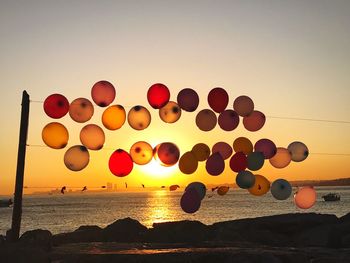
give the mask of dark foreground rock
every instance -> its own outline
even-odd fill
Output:
[[[73,232],[60,234],[52,236],[48,230],[36,230],[25,232],[17,243],[7,243],[3,236],[0,243],[0,262],[109,262],[113,261],[142,262],[211,262],[215,261],[226,262],[310,262],[314,263],[333,262],[350,262],[350,218],[349,214],[340,218],[332,215],[309,213],[301,213],[299,214],[288,214],[230,221],[216,223],[212,225],[206,225],[198,221],[186,221],[155,223],[151,229],[147,228],[134,219],[128,218],[118,220],[104,228],[96,226],[82,226]]]

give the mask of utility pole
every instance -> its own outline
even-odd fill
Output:
[[[29,114],[29,106],[30,102],[29,98],[29,94],[24,90],[22,96],[21,118],[20,127],[19,141],[17,161],[16,179],[15,186],[14,201],[12,219],[12,224],[11,228],[7,233],[7,239],[13,242],[18,241],[20,232],[21,221],[22,211],[22,202],[23,188],[24,176],[25,160],[27,141],[28,126]]]

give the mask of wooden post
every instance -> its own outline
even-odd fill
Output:
[[[21,118],[20,127],[19,141],[17,161],[16,179],[15,186],[14,201],[12,219],[12,225],[10,230],[8,236],[9,241],[17,241],[19,238],[21,222],[22,208],[22,201],[23,189],[24,175],[25,161],[27,138],[28,129],[29,109],[29,103],[30,105],[29,94],[25,91],[23,91],[22,98]]]

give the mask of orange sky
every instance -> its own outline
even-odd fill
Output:
[[[321,155],[316,153],[350,153],[349,123],[337,123],[302,121],[269,118],[269,116],[293,117],[349,121],[350,105],[349,53],[350,35],[348,30],[350,3],[338,1],[320,1],[316,3],[274,2],[265,5],[258,1],[223,1],[218,4],[211,1],[190,1],[185,4],[173,2],[153,1],[142,2],[106,1],[103,5],[92,2],[76,1],[71,5],[35,1],[19,5],[12,2],[1,2],[0,7],[0,32],[3,38],[0,44],[0,73],[2,84],[0,89],[3,102],[1,106],[0,194],[12,194],[15,175],[19,128],[21,92],[25,88],[31,97],[28,145],[42,145],[41,130],[51,120],[43,111],[41,102],[51,93],[61,93],[71,101],[79,97],[89,98],[92,85],[98,80],[105,79],[113,83],[118,91],[114,103],[123,105],[127,111],[133,106],[138,104],[146,106],[152,114],[152,122],[149,128],[143,131],[134,131],[126,123],[119,131],[106,131],[105,149],[92,153],[88,167],[80,172],[71,172],[64,166],[63,157],[65,150],[55,150],[44,147],[28,147],[25,177],[25,185],[34,187],[45,186],[94,186],[105,185],[107,181],[121,185],[127,182],[131,185],[153,185],[186,184],[192,181],[202,181],[206,183],[232,183],[236,179],[226,163],[226,170],[222,175],[215,177],[206,174],[203,162],[194,175],[182,175],[176,167],[157,170],[135,166],[133,171],[128,177],[118,178],[109,173],[107,162],[110,154],[117,148],[129,149],[134,142],[144,140],[155,146],[158,142],[169,141],[176,143],[182,154],[198,142],[206,143],[211,147],[216,141],[224,141],[231,144],[236,137],[245,136],[254,142],[261,138],[269,138],[279,146],[286,147],[292,141],[302,141],[309,147],[310,157],[301,163],[292,163],[285,169],[275,169],[268,163],[258,172],[269,179],[284,178],[289,180],[302,179],[330,179],[350,176],[349,155]],[[230,96],[229,108],[237,96],[244,94],[252,98],[257,109],[265,113],[267,117],[266,125],[260,131],[253,133],[245,131],[241,124],[233,132],[224,132],[217,127],[209,133],[200,131],[195,124],[196,112],[207,107],[207,93],[216,86],[225,88]],[[157,81],[169,86],[172,100],[176,100],[177,93],[186,86],[197,90],[200,97],[200,106],[195,113],[183,112],[181,119],[173,124],[165,124],[158,118],[158,112],[148,105],[146,97],[148,87]],[[69,147],[79,143],[79,130],[85,125],[75,123],[66,115],[60,122],[66,125],[70,133]],[[95,106],[95,115],[89,123],[101,124],[102,109]]]

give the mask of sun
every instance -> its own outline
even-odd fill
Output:
[[[152,159],[148,164],[140,166],[139,168],[140,172],[142,172],[149,176],[153,178],[167,178],[173,175],[175,175],[174,174],[178,168],[177,164],[176,164],[172,166],[164,166],[158,161],[153,158]]]

